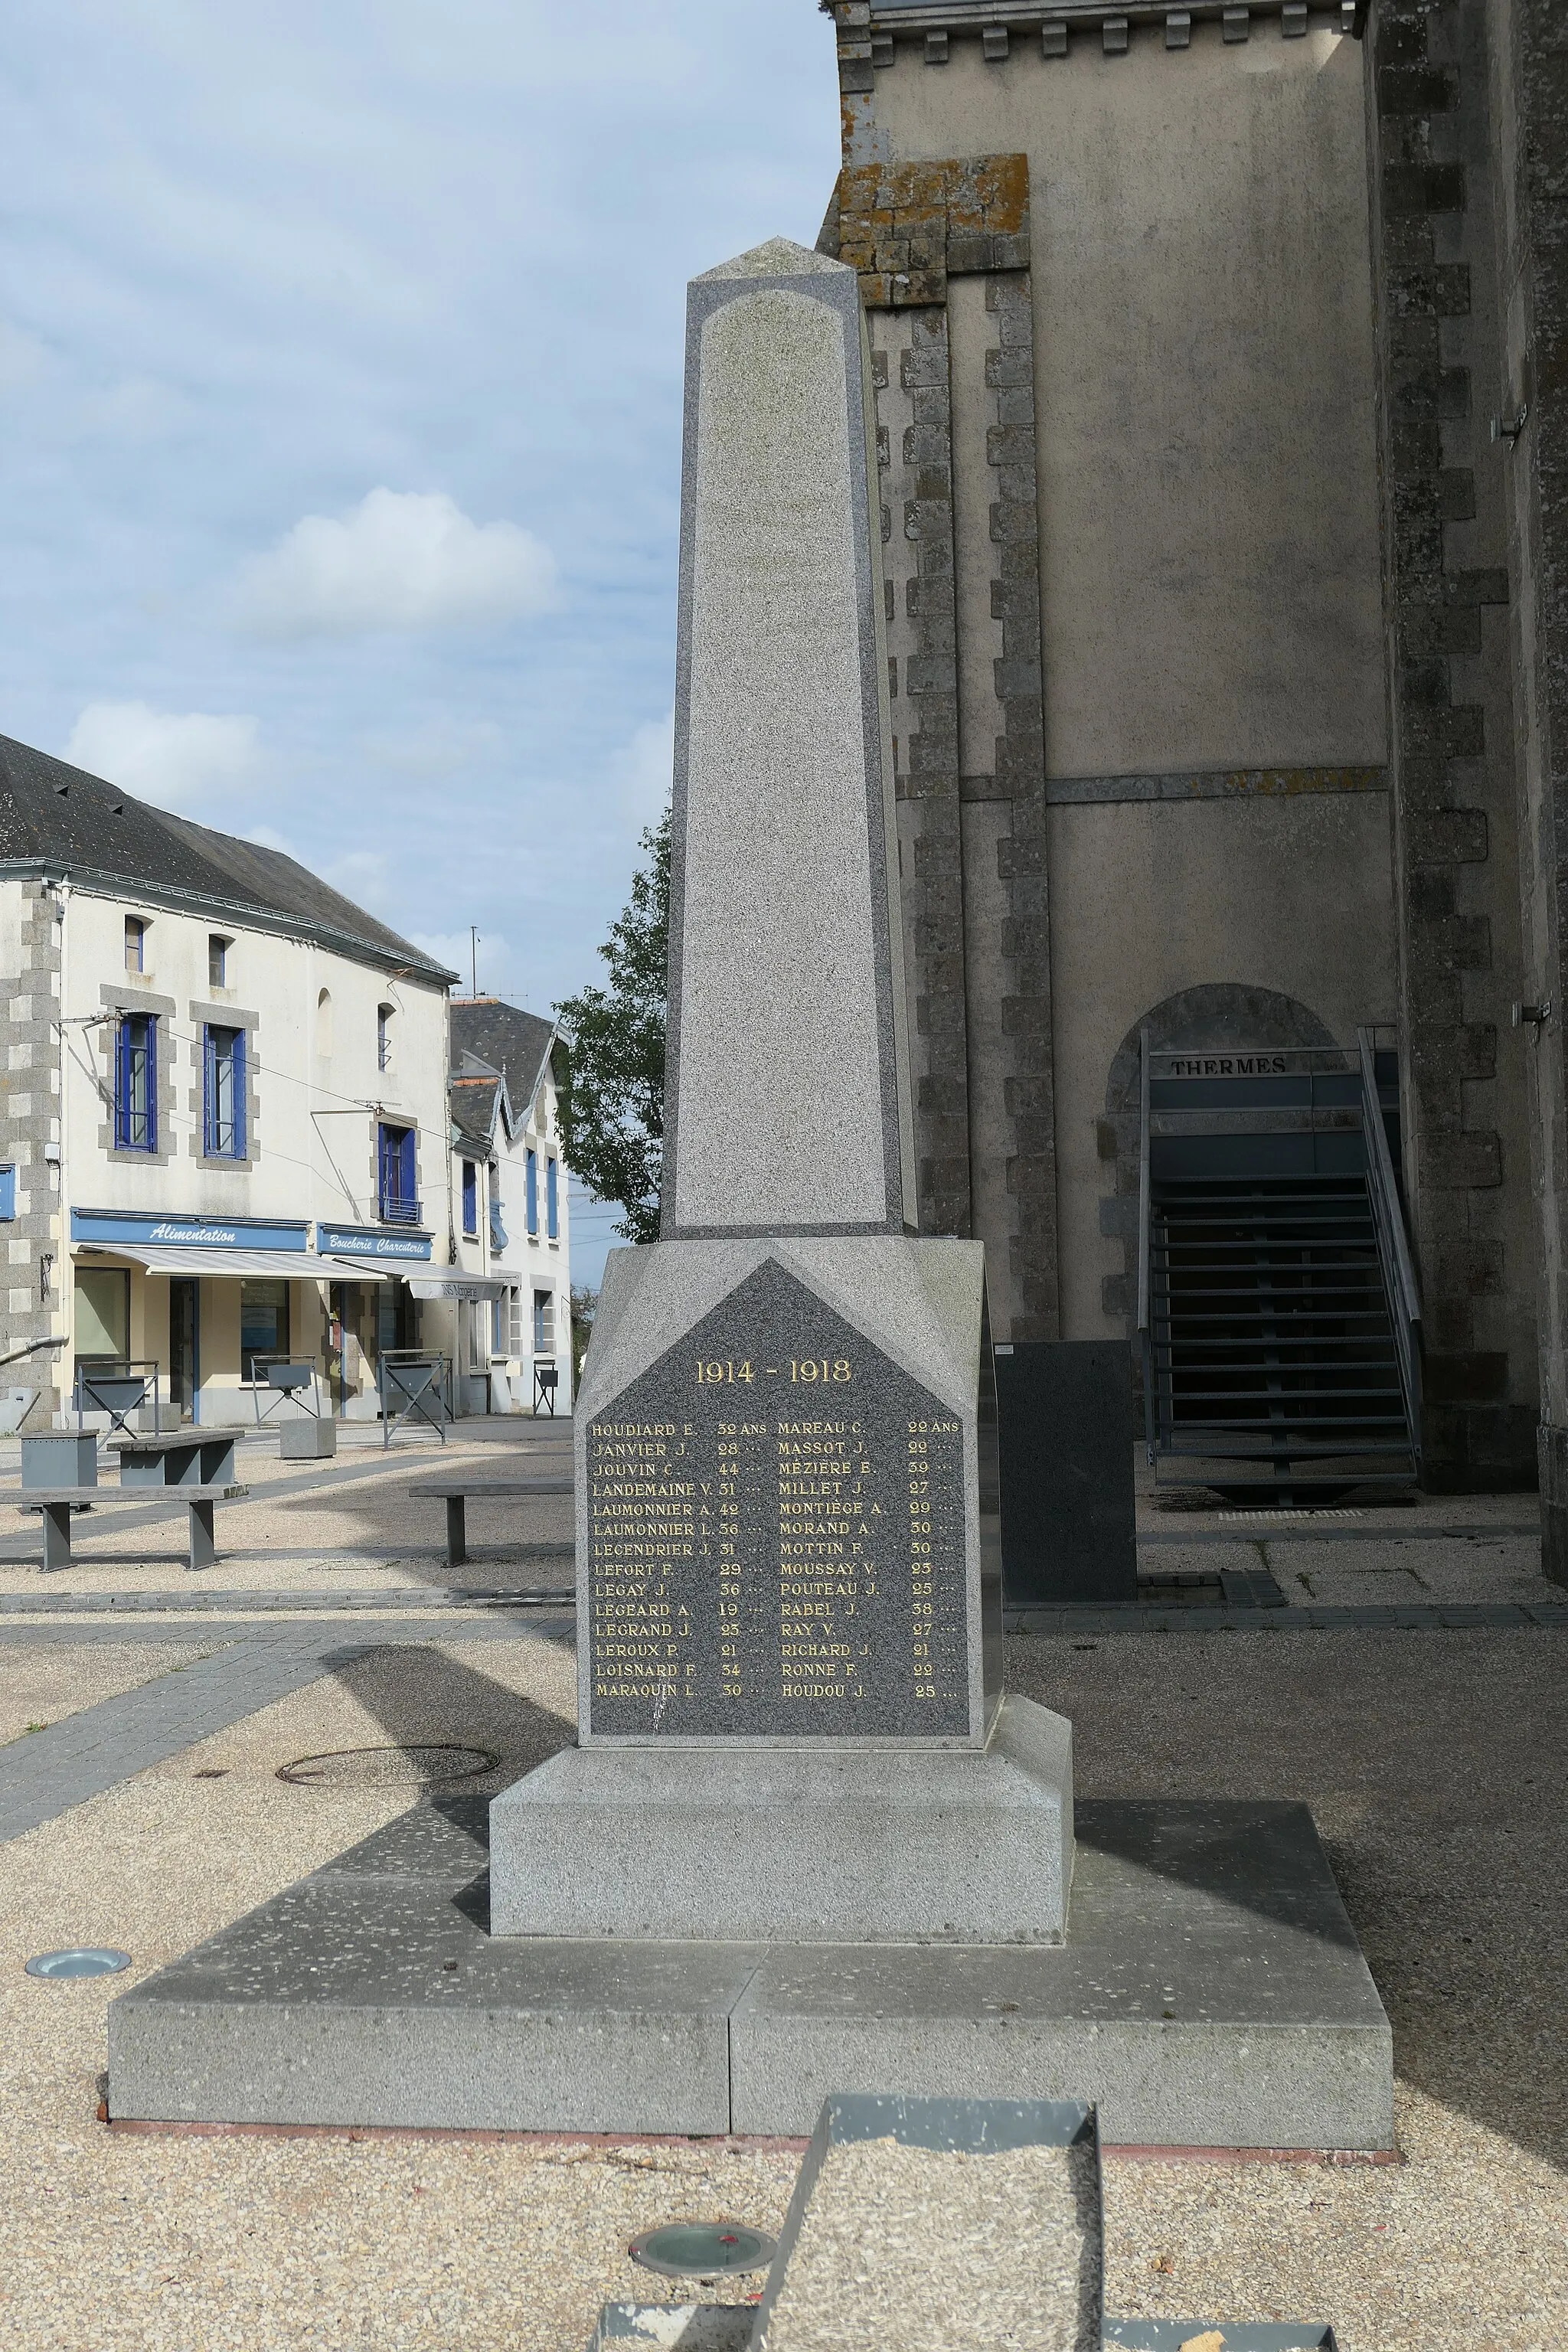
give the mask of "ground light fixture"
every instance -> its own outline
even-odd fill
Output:
[[[131,1965],[131,1954],[112,1948],[69,1948],[33,1955],[26,1963],[26,1974],[51,1981],[95,1978],[121,1972]]]
[[[708,2223],[683,2221],[662,2225],[634,2239],[627,2247],[630,2257],[643,2267],[666,2276],[695,2278],[708,2283],[723,2276],[763,2270],[771,2264],[777,2247],[774,2241],[749,2226],[728,2221]]]

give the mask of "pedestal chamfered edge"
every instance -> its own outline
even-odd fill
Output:
[[[775,238],[691,281],[688,305],[672,818],[663,1234],[673,1239],[731,1233],[765,1238],[784,1231],[805,1234],[913,1231],[916,1220],[912,1099],[910,1084],[901,923],[897,919],[897,849],[893,754],[881,558],[881,514],[869,347],[856,272],[785,238]],[[690,1157],[681,1120],[681,1063],[688,994],[686,962],[689,805],[693,734],[694,633],[699,622],[697,590],[704,332],[717,313],[761,296],[780,294],[823,308],[837,320],[841,354],[846,472],[841,484],[853,569],[853,627],[869,891],[869,926],[865,972],[879,1094],[879,1199],[845,1213],[825,1164],[816,1213],[692,1217],[683,1210],[681,1171]],[[725,986],[743,985],[745,974],[724,973]],[[809,1018],[810,974],[802,1016]],[[790,973],[771,975],[784,988]]]
[[[845,1745],[980,1748],[986,1745],[1002,1692],[1001,1584],[994,1377],[985,1297],[984,1247],[978,1241],[881,1236],[671,1241],[610,1253],[574,1423],[579,1626],[592,1624],[588,1447],[590,1424],[757,1270],[771,1260],[845,1321],[961,1423],[963,1433],[969,1703],[966,1734],[930,1739],[852,1740]],[[594,1732],[591,1643],[579,1640],[579,1744],[673,1746],[675,1740]],[[690,1744],[755,1747],[756,1738],[721,1737]]]

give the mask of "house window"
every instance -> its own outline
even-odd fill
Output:
[[[537,1152],[530,1148],[526,1154],[526,1217],[527,1232],[531,1237],[537,1238],[539,1232],[538,1169]]]
[[[477,1167],[472,1161],[465,1160],[462,1164],[462,1213],[463,1231],[466,1237],[478,1238],[479,1228]]]
[[[536,1356],[552,1356],[554,1351],[554,1330],[553,1291],[546,1289],[535,1289],[533,1296],[533,1349]]]
[[[145,971],[146,936],[149,926],[143,919],[127,915],[124,920],[124,962],[126,971],[140,973]]]
[[[547,1237],[552,1240],[559,1239],[557,1160],[551,1156],[546,1164],[546,1202]]]
[[[388,1004],[383,1004],[378,1008],[377,1022],[377,1068],[384,1072],[391,1067],[393,1059],[392,1029],[395,1008]]]
[[[157,1148],[156,1085],[156,1016],[123,1014],[118,1021],[115,1044],[114,1102],[114,1139],[117,1150],[153,1152]]]
[[[240,1282],[240,1338],[241,1380],[247,1382],[257,1380],[256,1357],[287,1357],[289,1349],[289,1290],[286,1279],[264,1278]]]
[[[420,1223],[421,1209],[416,1196],[416,1131],[413,1128],[381,1124],[378,1129],[378,1174],[381,1218],[384,1222],[413,1225]]]
[[[130,1273],[116,1268],[77,1267],[74,1277],[74,1349],[78,1361],[126,1360],[130,1354]]]
[[[16,1170],[14,1165],[0,1165],[0,1221],[12,1221],[16,1214]]]
[[[507,1247],[508,1236],[502,1220],[502,1207],[497,1171],[493,1167],[489,1171],[488,1188],[488,1209],[490,1245],[499,1255]]]
[[[492,1303],[492,1328],[491,1339],[492,1353],[495,1357],[505,1358],[509,1353],[510,1316],[509,1294],[502,1292]]]
[[[210,934],[208,940],[208,970],[209,986],[222,988],[227,985],[226,973],[226,956],[233,944],[231,938],[219,934]]]
[[[246,1157],[246,1034],[244,1030],[208,1024],[205,1030],[205,1076],[204,1080],[205,1153],[206,1157],[242,1160]]]

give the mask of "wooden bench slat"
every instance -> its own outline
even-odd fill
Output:
[[[218,1486],[184,1486],[132,1487],[98,1486],[58,1488],[32,1488],[10,1490],[3,1498],[20,1509],[37,1505],[79,1502],[144,1504],[162,1499],[182,1503],[234,1499],[247,1496],[250,1491],[247,1486],[233,1484]]]

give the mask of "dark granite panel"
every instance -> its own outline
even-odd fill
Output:
[[[969,1730],[969,1669],[963,1434],[960,1420],[773,1260],[767,1261],[588,1426],[588,1557],[581,1598],[593,1663],[589,1728],[597,1735],[689,1737],[938,1737]]]
[[[1131,1603],[1137,1599],[1131,1363],[1125,1342],[1118,1341],[1020,1341],[997,1352],[996,1366],[1000,1429],[1002,1533],[1005,1597],[1010,1607],[1067,1602]]]

